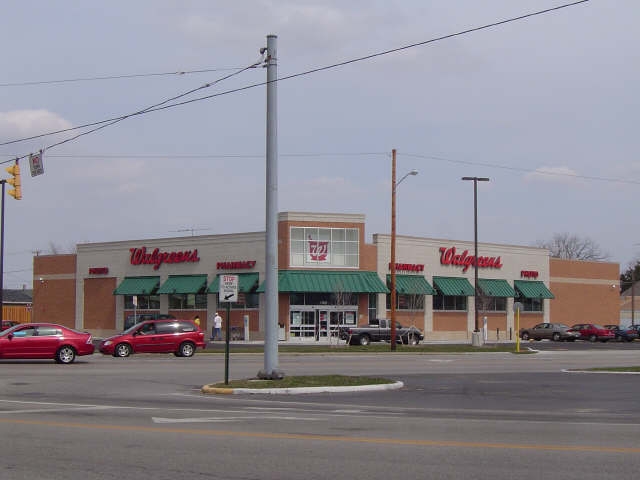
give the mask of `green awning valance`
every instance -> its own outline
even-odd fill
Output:
[[[516,292],[509,284],[506,280],[502,279],[478,279],[478,285],[482,293],[487,296],[492,297],[502,297],[509,298],[515,297]]]
[[[200,292],[206,285],[207,279],[207,275],[175,275],[170,277],[162,284],[157,293],[160,294],[195,294]]]
[[[438,277],[434,276],[433,279],[434,284],[439,291],[445,296],[474,296],[474,288],[466,278],[456,277]]]
[[[115,290],[113,294],[116,295],[149,295],[154,294],[160,283],[160,276],[153,276],[151,277],[125,277]]]
[[[279,292],[321,292],[376,293],[389,293],[388,289],[380,279],[376,272],[360,271],[312,271],[289,270],[285,271],[279,271],[278,280]],[[264,293],[264,282],[259,288],[257,292]]]
[[[396,275],[396,291],[398,294],[421,295],[432,295],[436,294],[435,290],[432,287],[422,275]],[[391,289],[391,275],[387,274],[386,279],[388,288]]]
[[[551,299],[555,298],[548,288],[546,287],[542,281],[536,281],[514,280],[514,286],[523,297],[528,298],[536,298]]]
[[[252,272],[248,273],[233,274],[238,276],[238,292],[243,293],[250,293],[254,292],[258,285],[259,279],[259,274],[256,272]],[[208,293],[219,294],[219,275],[217,275],[215,279],[208,288],[207,291]]]

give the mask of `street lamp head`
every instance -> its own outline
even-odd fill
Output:
[[[410,175],[418,175],[419,172],[416,170],[414,169],[410,171],[409,174]]]
[[[490,181],[490,179],[486,177],[462,177],[461,180],[472,181]]]

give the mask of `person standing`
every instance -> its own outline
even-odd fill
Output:
[[[221,334],[222,320],[221,316],[216,311],[213,322],[213,325],[212,340],[221,340],[222,338]]]

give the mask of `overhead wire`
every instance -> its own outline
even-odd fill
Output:
[[[0,83],[0,87],[7,87],[28,86],[52,84],[57,84],[88,81],[140,78],[164,76],[169,76],[208,73],[222,71],[232,71],[243,67],[224,67],[222,68],[213,68],[189,70],[182,70],[170,72],[159,72],[132,74],[112,75],[103,76],[85,77],[51,80],[31,81]]]
[[[438,156],[423,154],[399,152],[399,154],[405,157],[415,158],[456,164],[534,174],[538,174],[553,177],[564,177],[605,182],[638,185],[640,181],[628,179],[547,171],[537,168],[535,169],[503,165],[494,163],[455,159]],[[228,159],[245,159],[264,158],[264,154],[51,154],[50,157],[57,158],[110,159]],[[369,151],[365,152],[315,152],[279,153],[280,158],[300,158],[374,156],[390,156],[389,152],[378,152]]]
[[[170,102],[189,95],[203,89],[208,88],[252,68],[254,68],[262,63],[262,58],[245,67],[241,68],[230,74],[213,81],[187,91],[158,103],[132,113],[93,123],[56,131],[7,142],[0,143],[0,146],[2,146],[43,137],[98,125],[98,127],[92,129],[48,146],[44,150],[58,146],[112,125],[128,118],[152,111]],[[28,156],[28,154],[15,158],[19,160]],[[0,163],[8,163],[6,161]]]
[[[460,36],[541,15],[582,4],[591,0],[579,0],[573,2],[537,11],[475,27],[423,41],[367,55],[285,76],[272,81],[277,82],[288,80],[332,69],[386,55]],[[84,125],[0,143],[0,147],[47,136],[97,125],[102,126],[82,133],[68,139],[46,147],[45,150],[68,142],[116,123],[130,117],[167,109],[243,91],[262,86],[267,85],[269,81],[264,81],[217,93],[176,103],[167,104],[205,87],[200,87],[189,92],[164,101],[142,110],[126,115]],[[256,66],[255,64],[244,68],[237,73]],[[25,155],[17,158],[20,159],[29,156]],[[229,78],[233,74],[223,78]]]

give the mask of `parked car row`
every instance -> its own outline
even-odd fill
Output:
[[[87,332],[82,332],[60,325],[48,323],[28,323],[11,326],[0,333],[0,359],[52,359],[61,364],[72,364],[77,356],[90,355],[95,352],[92,335]],[[134,353],[172,353],[180,357],[192,357],[198,347],[204,349],[206,345],[204,333],[192,320],[158,319],[144,321],[135,324],[123,332],[103,340],[98,347],[101,353],[118,357],[126,357]]]
[[[639,338],[640,328],[637,324],[630,327],[621,327],[617,325],[608,325],[602,326],[598,324],[588,323],[576,324],[570,327],[561,323],[546,323],[541,323],[529,328],[521,328],[519,333],[521,340],[540,340],[547,339],[555,341],[569,341],[582,340],[606,342],[610,340],[623,341],[632,341]]]

